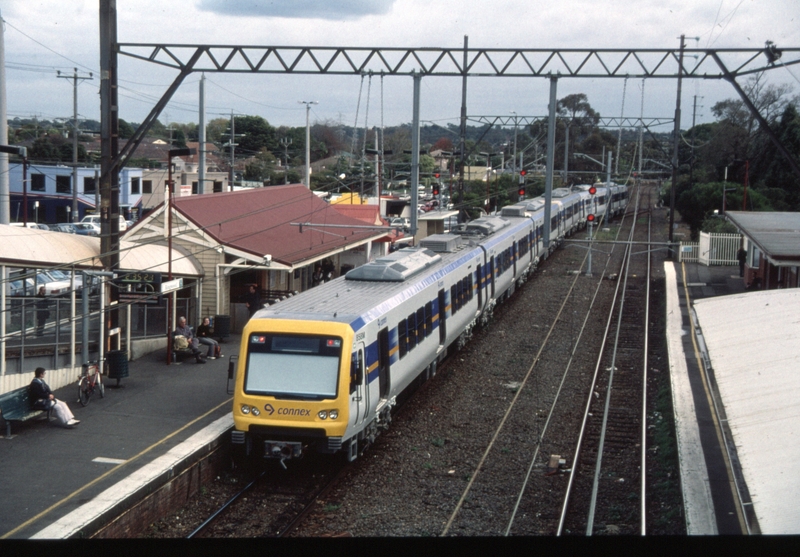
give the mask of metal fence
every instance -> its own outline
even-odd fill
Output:
[[[72,303],[69,298],[7,297],[3,314],[6,330],[3,339],[6,351],[6,373],[18,373],[27,369],[26,358],[53,358],[49,364],[53,368],[59,367],[69,350],[74,337],[75,349],[80,361],[82,353],[83,334],[86,329],[90,352],[95,350],[100,338],[100,302],[98,294],[89,298],[89,311],[86,317],[82,314],[82,304],[80,299],[76,300],[75,314],[72,310]],[[128,350],[127,342],[128,332],[132,341],[143,338],[167,336],[167,308],[165,299],[160,305],[136,304],[120,306],[119,320],[122,331],[122,350]],[[176,303],[176,316],[186,316],[190,324],[195,325],[197,318],[195,298],[177,298]]]
[[[679,262],[700,263],[707,266],[738,265],[737,253],[742,239],[741,234],[720,234],[700,232],[700,242],[681,242],[679,252]]]

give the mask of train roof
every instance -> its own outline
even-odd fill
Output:
[[[515,232],[523,225],[522,221],[512,221],[499,217],[483,217],[471,222],[461,231],[435,235],[425,238],[418,247],[405,248],[354,269],[342,276],[258,311],[253,318],[267,318],[334,321],[349,324],[357,331],[364,323],[374,320],[420,291],[437,282],[455,269],[482,255],[481,244],[487,247]]]

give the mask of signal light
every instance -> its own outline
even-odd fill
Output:
[[[528,173],[527,172],[525,169],[521,169],[520,171],[520,175],[523,176],[524,176]]]
[[[588,191],[591,195],[592,195],[596,194],[597,188],[591,185]]]
[[[588,215],[587,216],[587,222],[592,223],[595,221],[595,216],[594,214],[590,214]]]
[[[436,172],[438,173],[434,173],[434,177],[437,179],[439,179],[440,175],[440,173]]]
[[[439,186],[434,184],[432,192],[434,196],[438,196],[440,192],[439,190]]]
[[[520,186],[518,192],[518,193],[520,197],[524,197],[525,195],[525,188],[524,186]]]

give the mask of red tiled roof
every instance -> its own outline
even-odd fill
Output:
[[[349,217],[360,220],[370,225],[386,225],[386,222],[381,219],[378,205],[354,204],[338,203],[331,206],[342,214]]]
[[[287,265],[295,265],[333,250],[380,235],[380,231],[361,228],[324,228],[325,223],[357,227],[365,225],[362,221],[343,215],[301,184],[266,187],[240,191],[188,196],[174,199],[175,209],[222,244],[259,256],[270,254],[274,261]],[[294,227],[289,223],[310,223],[315,226]]]

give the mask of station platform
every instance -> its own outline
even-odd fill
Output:
[[[12,439],[0,438],[0,539],[62,539],[83,537],[83,530],[109,520],[126,498],[150,489],[152,484],[177,472],[182,465],[215,443],[232,427],[231,409],[232,399],[226,391],[229,356],[238,354],[240,336],[232,335],[221,344],[223,357],[200,365],[191,358],[180,364],[167,365],[165,349],[159,350],[127,363],[129,376],[120,380],[120,388],[114,388],[118,381],[105,378],[105,397],[94,394],[85,408],[78,403],[77,378],[75,383],[55,391],[56,397],[65,401],[81,423],[72,429],[59,427],[54,420],[36,419],[22,423],[12,422]]]
[[[200,365],[190,359],[179,365],[166,365],[163,349],[129,362],[129,376],[121,381],[123,388],[110,388],[116,381],[108,379],[105,399],[95,394],[85,408],[77,403],[77,383],[56,391],[56,396],[67,402],[80,423],[75,429],[64,429],[40,419],[12,425],[13,439],[0,439],[0,539],[59,539],[80,538],[99,523],[115,516],[124,500],[175,473],[178,466],[222,439],[232,426],[231,399],[226,390],[228,359],[240,350],[240,336],[231,336],[222,346],[224,357]],[[694,345],[689,307],[694,299],[745,292],[744,284],[738,275],[738,267],[713,267],[668,261],[664,263],[667,291],[667,333],[682,484],[688,531],[691,535],[743,534],[731,489],[729,472],[715,427],[709,396],[702,377],[702,365]]]
[[[690,313],[691,304],[698,299],[746,292],[744,282],[739,276],[739,266],[706,266],[695,263],[681,263],[666,261],[664,265],[667,294],[667,334],[673,402],[687,530],[690,535],[741,535],[747,532],[734,499],[732,475],[713,411],[712,387],[705,377],[702,359],[694,335],[695,324]]]

